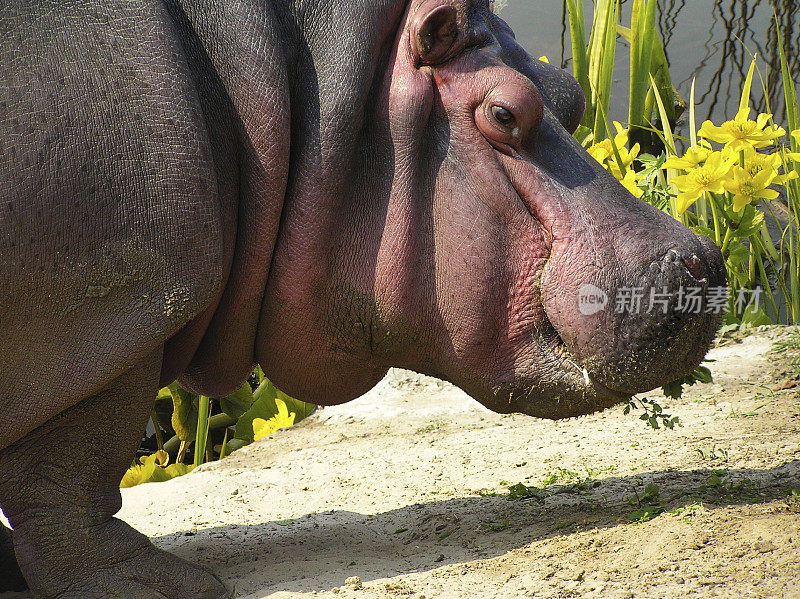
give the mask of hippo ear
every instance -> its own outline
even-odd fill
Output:
[[[414,53],[420,65],[431,65],[439,63],[449,58],[450,51],[454,46],[458,37],[459,30],[458,23],[458,12],[454,6],[438,2],[427,2],[421,7],[414,19],[411,39]]]

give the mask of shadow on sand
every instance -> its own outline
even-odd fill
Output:
[[[792,460],[772,469],[707,469],[688,471],[656,471],[627,476],[577,480],[540,489],[528,487],[529,498],[512,501],[505,495],[484,495],[428,501],[372,515],[336,510],[310,514],[291,520],[251,525],[231,525],[163,536],[153,540],[160,546],[190,560],[208,564],[240,597],[252,593],[323,591],[342,585],[347,577],[358,576],[364,581],[432,570],[450,564],[495,557],[535,542],[558,537],[565,538],[582,531],[630,525],[632,514],[641,507],[654,506],[666,511],[702,502],[707,510],[786,499],[793,489],[800,489],[800,460]],[[658,498],[652,497],[654,487],[646,488],[650,483],[658,488]],[[660,518],[675,517],[666,512]]]

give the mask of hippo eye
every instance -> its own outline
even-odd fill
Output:
[[[512,112],[505,108],[501,106],[497,105],[492,105],[491,110],[492,114],[497,121],[504,127],[509,127],[513,125],[516,119]]]

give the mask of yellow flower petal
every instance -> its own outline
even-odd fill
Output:
[[[703,164],[707,159],[710,154],[710,149],[695,146],[688,149],[682,158],[675,156],[669,157],[662,166],[662,168],[669,169],[673,169],[690,170]]]
[[[752,198],[748,196],[739,194],[732,195],[733,207],[736,212],[740,212],[745,206],[749,204]]]
[[[676,199],[676,203],[677,209],[679,214],[682,214],[698,200],[701,196],[703,192],[686,192],[678,194]]]
[[[644,192],[641,188],[638,187],[638,183],[640,179],[632,169],[631,169],[626,172],[626,174],[620,181],[623,186],[633,195],[638,198],[642,196]]]
[[[278,413],[267,420],[260,418],[254,418],[252,422],[254,437],[256,441],[282,428],[293,426],[296,414],[293,412],[289,413],[285,402],[279,398],[275,398],[275,402],[278,408]]]

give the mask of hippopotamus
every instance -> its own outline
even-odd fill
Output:
[[[722,256],[711,241],[629,194],[571,135],[581,119],[585,101],[577,82],[564,71],[529,56],[486,0],[55,0],[39,2],[7,0],[0,4],[0,307],[0,505],[13,529],[0,533],[0,589],[28,585],[35,597],[217,598],[227,591],[212,573],[155,548],[146,537],[114,517],[121,504],[119,481],[135,454],[159,387],[177,379],[196,392],[219,398],[237,388],[257,362],[288,395],[324,406],[348,401],[373,387],[393,365],[452,381],[492,410],[558,419],[600,410],[693,371],[712,342],[720,317],[711,310],[647,309],[615,309],[615,293],[633,287],[676,295],[685,287],[705,295],[725,283]]]

